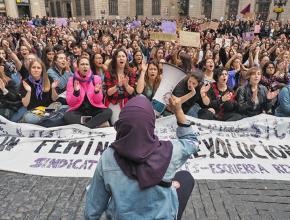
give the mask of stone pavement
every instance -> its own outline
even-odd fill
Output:
[[[205,180],[197,180],[195,187],[183,216],[183,220],[206,219],[219,219],[223,220],[230,219],[258,219],[265,220],[269,219],[282,220],[290,219],[290,182],[282,181],[244,180],[226,180],[221,181]],[[70,178],[48,177],[34,176],[0,171],[0,220],[25,219],[34,220],[43,219],[58,220],[83,219],[85,188],[89,182],[89,178]]]

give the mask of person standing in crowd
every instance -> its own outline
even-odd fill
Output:
[[[64,114],[64,119],[67,124],[81,124],[87,127],[92,128],[96,128],[100,126],[108,126],[108,122],[111,117],[112,113],[111,109],[105,107],[103,102],[102,83],[100,76],[93,74],[90,68],[90,63],[88,58],[80,57],[77,62],[78,71],[75,72],[73,76],[70,77],[67,87],[66,95],[66,99],[69,106],[69,110]]]
[[[177,132],[177,139],[166,141],[159,141],[158,137],[154,134],[155,124],[155,116],[152,105],[148,99],[142,96],[136,96],[127,102],[127,103],[121,111],[119,119],[115,124],[115,128],[117,132],[116,139],[111,145],[103,154],[98,164],[86,197],[85,216],[86,220],[100,219],[101,215],[106,211],[107,218],[116,220],[127,219],[155,219],[180,220],[191,193],[194,186],[194,180],[190,173],[186,171],[177,171],[186,161],[192,154],[198,152],[198,143],[197,136],[188,124],[181,107],[181,102],[179,98],[173,97],[170,98],[170,106],[175,113],[178,125]]]
[[[120,112],[123,107],[127,102],[133,95],[135,90],[135,77],[129,71],[127,55],[124,49],[117,49],[114,53],[107,72],[105,74],[105,91],[106,89],[105,105],[110,108],[113,112],[111,122],[113,125],[117,120]]]
[[[277,96],[279,92],[278,90],[274,91],[268,91],[266,87],[260,84],[262,74],[260,69],[256,67],[252,67],[248,72],[249,78],[249,82],[247,85],[240,87],[237,91],[237,97],[239,113],[243,115],[245,117],[249,117],[257,115],[263,113],[268,113],[268,112],[271,108],[273,104],[272,100]]]

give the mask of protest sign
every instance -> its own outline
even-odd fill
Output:
[[[181,31],[180,34],[180,45],[183,46],[195,47],[199,48],[200,46],[200,33],[196,32],[191,32]]]
[[[67,26],[67,19],[65,18],[56,18],[55,21],[56,26],[65,26],[63,27]]]
[[[181,169],[190,171],[195,179],[255,179],[290,180],[290,118],[280,118],[273,116],[263,114],[234,122],[210,121],[187,117],[191,123],[191,127],[196,134],[199,142],[200,151],[191,157]],[[115,139],[115,132],[113,128],[89,129],[80,125],[74,125],[51,128],[43,128],[39,126],[10,122],[0,116],[0,169],[8,171],[37,175],[68,177],[92,177],[95,169],[102,153]],[[176,121],[174,116],[157,119],[155,132],[161,140],[176,139]]]
[[[208,22],[204,22],[206,23],[203,23],[199,25],[200,29],[200,31],[203,31],[209,28],[210,23]]]
[[[167,104],[168,104],[168,100],[171,95],[173,90],[181,79],[183,79],[186,75],[186,73],[182,70],[173,65],[165,63],[163,65],[163,74],[162,79],[158,88],[153,98],[152,104],[154,109],[157,116],[160,116],[165,109]]]
[[[219,23],[217,22],[210,22],[209,27],[208,28],[216,31],[218,29],[219,25]]]
[[[70,22],[69,27],[74,30],[80,29],[79,28],[79,23],[77,22]]]
[[[174,40],[174,42],[177,38],[177,35],[175,34],[166,33],[156,32],[150,32],[150,39],[162,41],[170,41]]]
[[[170,33],[175,34],[176,32],[176,23],[175,21],[171,22],[172,21],[167,21],[163,20],[161,24],[161,29],[163,33]]]

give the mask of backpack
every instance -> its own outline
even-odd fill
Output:
[[[64,116],[64,114],[67,110],[67,108],[62,108],[60,109],[52,112],[47,116],[43,116],[45,117],[41,118],[38,124],[39,125],[47,128],[52,127],[61,126],[65,125]]]

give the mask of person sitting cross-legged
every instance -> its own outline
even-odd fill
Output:
[[[102,83],[101,79],[98,75],[93,75],[90,67],[90,63],[88,58],[82,57],[77,60],[78,71],[74,72],[74,76],[70,77],[67,85],[66,96],[66,100],[69,106],[69,110],[64,114],[64,119],[67,124],[82,124],[87,127],[91,128],[95,128],[100,126],[104,126],[104,123],[108,121],[112,114],[112,109],[106,108],[103,102]]]

